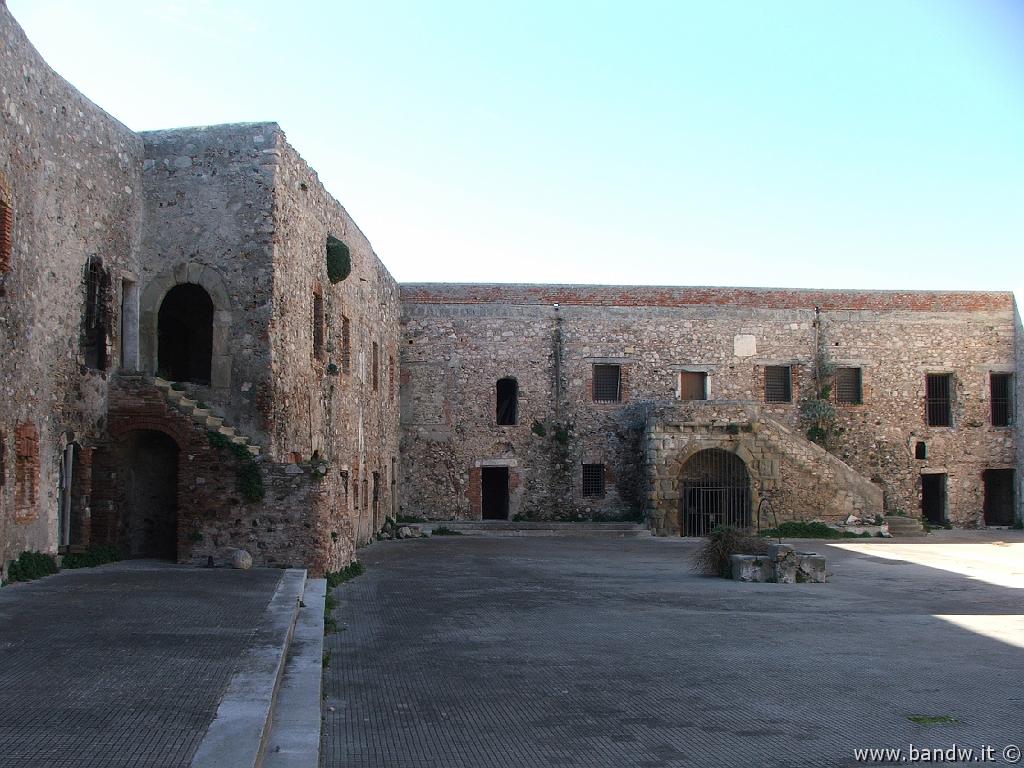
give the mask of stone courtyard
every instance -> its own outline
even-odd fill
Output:
[[[410,768],[509,766],[856,766],[854,748],[965,747],[1020,745],[1024,708],[1018,673],[1024,656],[1023,566],[1024,536],[1017,532],[936,532],[928,538],[812,545],[827,556],[831,575],[827,584],[745,584],[695,575],[688,566],[694,540],[452,537],[376,544],[360,554],[368,573],[336,590],[338,632],[327,637],[330,662],[325,674],[323,766]],[[924,717],[956,722],[920,724],[909,719]]]

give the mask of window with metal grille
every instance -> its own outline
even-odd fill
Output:
[[[842,367],[835,370],[835,386],[836,402],[842,404],[862,404],[862,369],[858,367]]]
[[[585,497],[603,497],[605,494],[604,471],[605,464],[582,464],[582,495]]]
[[[342,316],[342,347],[341,351],[342,371],[347,374],[350,372],[351,362],[351,341],[350,320],[346,316]]]
[[[324,357],[324,303],[321,289],[317,286],[313,292],[312,329],[312,337],[313,343],[312,350],[314,359],[322,361]]]
[[[951,426],[952,421],[951,404],[952,390],[952,374],[927,374],[926,379],[926,417],[928,426]]]
[[[990,373],[991,419],[992,426],[1009,426],[1012,420],[1012,375],[1008,373]]]
[[[593,368],[593,401],[598,402],[621,402],[621,365],[595,364]]]
[[[705,400],[707,396],[707,391],[706,387],[707,379],[707,374],[703,372],[698,372],[682,371],[680,374],[679,398],[682,400]]]
[[[11,267],[13,223],[13,208],[11,204],[4,180],[0,176],[0,275],[10,271]]]
[[[766,366],[764,370],[765,378],[765,401],[772,403],[787,403],[792,401],[791,366]]]
[[[518,385],[516,379],[508,377],[496,381],[496,425],[513,425],[517,424],[518,396]]]
[[[372,342],[372,385],[373,391],[377,391],[379,386],[379,348],[377,342]]]
[[[108,361],[107,339],[110,320],[110,273],[103,267],[102,258],[93,255],[87,262],[85,278],[85,289],[86,297],[83,320],[83,339],[82,348],[86,367],[96,370],[103,371],[107,369]]]

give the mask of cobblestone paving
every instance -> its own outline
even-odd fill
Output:
[[[933,567],[812,544],[830,558],[831,584],[743,584],[693,575],[686,558],[693,544],[680,540],[487,539],[468,536],[376,544],[360,553],[368,573],[337,589],[339,632],[326,638],[331,660],[325,679],[324,765],[330,768],[428,768],[660,766],[849,766],[858,747],[995,746],[1024,742],[1024,630],[1022,592]],[[940,616],[987,616],[1004,630],[1002,641],[960,627]],[[917,725],[907,718],[917,715],[955,718],[953,725]]]
[[[67,572],[35,582],[0,588],[0,766],[7,768],[172,768],[188,765],[213,716],[232,670],[279,582],[282,571],[259,569],[248,571],[208,570],[142,561]]]

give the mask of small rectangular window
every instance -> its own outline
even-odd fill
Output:
[[[322,361],[324,357],[324,305],[322,292],[319,288],[315,288],[313,294],[312,327],[313,351],[313,356],[317,361]]]
[[[351,363],[351,336],[350,321],[348,317],[342,315],[342,347],[341,351],[342,371],[347,374],[350,373]]]
[[[927,374],[926,379],[926,416],[928,425],[947,427],[952,425],[951,407],[952,403],[952,374]]]
[[[604,464],[582,464],[582,495],[585,497],[603,497],[605,494]]]
[[[394,356],[389,356],[389,400],[393,402],[395,398],[396,391],[395,386],[395,361]]]
[[[915,458],[918,460],[927,460],[927,444],[923,441],[917,441],[915,447]]]
[[[682,371],[680,374],[679,399],[684,400],[701,401],[707,399],[707,374],[703,372],[696,372]]]
[[[765,376],[765,401],[771,403],[787,403],[792,401],[791,366],[766,366],[764,370]]]
[[[595,364],[593,368],[593,376],[592,389],[594,401],[612,403],[621,401],[621,365]]]
[[[0,175],[0,275],[9,272],[12,266],[13,211],[4,179]]]
[[[340,470],[341,488],[341,505],[343,509],[349,509],[349,472],[346,470]]]
[[[1012,418],[1012,374],[1006,373],[990,373],[991,421],[993,426],[1007,426],[1011,424]]]
[[[836,369],[835,384],[836,402],[842,404],[862,404],[862,369],[858,367],[844,367]]]
[[[108,352],[107,343],[111,312],[110,307],[111,279],[109,271],[104,268],[101,257],[93,256],[88,259],[85,275],[85,303],[83,317],[83,335],[82,346],[85,366],[93,370],[106,371],[108,364]]]

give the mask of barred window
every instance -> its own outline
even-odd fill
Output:
[[[858,367],[843,367],[837,369],[835,375],[835,386],[836,402],[842,404],[859,404],[863,403],[862,380],[862,369]]]
[[[313,292],[312,327],[312,353],[315,360],[322,361],[324,357],[324,304],[322,291],[320,287],[316,286]]]
[[[1011,424],[1012,418],[1012,375],[1008,373],[990,373],[991,421],[993,426],[1007,426]]]
[[[766,366],[764,370],[765,376],[765,401],[771,403],[787,403],[792,401],[791,366]]]
[[[13,209],[4,179],[0,175],[0,275],[10,271],[12,267],[11,261],[12,251],[13,221]]]
[[[598,402],[608,402],[612,403],[621,401],[621,365],[595,364],[593,368],[593,401]]]
[[[706,387],[707,379],[707,374],[703,372],[698,372],[682,371],[680,374],[679,398],[682,400],[705,400],[707,397],[707,391]]]
[[[926,378],[926,417],[928,426],[952,426],[952,374],[928,374]]]
[[[351,362],[351,340],[350,321],[348,317],[342,315],[342,347],[341,351],[342,371],[347,374],[350,372]]]
[[[602,497],[605,495],[604,472],[605,464],[582,464],[582,495],[585,497]]]

